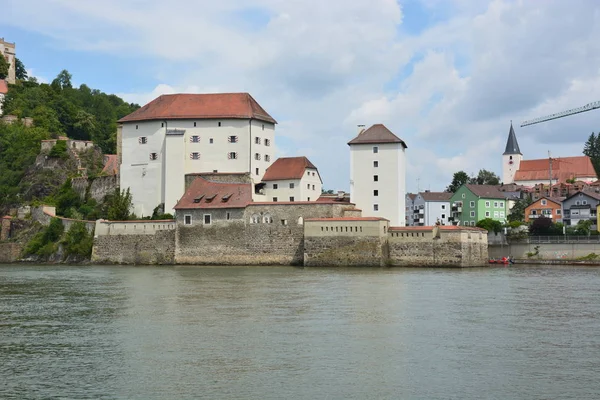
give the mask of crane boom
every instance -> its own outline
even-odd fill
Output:
[[[522,127],[539,123],[568,116],[600,108],[600,100],[595,102],[589,103],[581,107],[576,108],[553,114],[542,117],[539,117],[531,120],[523,121],[520,126]]]

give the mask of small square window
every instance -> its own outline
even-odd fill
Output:
[[[374,175],[373,178],[373,179],[376,183],[378,180],[378,175]]]
[[[504,203],[502,200],[500,203],[499,201],[499,206],[500,208],[504,208]]]
[[[192,216],[190,215],[185,215],[184,218],[184,224],[187,225],[192,225]]]
[[[228,159],[237,159],[238,157],[238,156],[237,152],[229,152],[228,155]]]
[[[278,184],[273,184],[273,189],[278,189]]]
[[[489,208],[491,203],[488,201],[485,202],[485,207],[488,208]]]
[[[270,155],[265,155],[264,159],[266,162],[270,162]]]
[[[191,154],[190,152],[190,159],[195,160],[199,160],[200,158],[200,153],[196,152],[192,152]]]
[[[147,144],[148,140],[147,137],[139,137],[138,139],[138,143],[141,144]]]
[[[221,127],[221,122],[218,122],[218,127]]]
[[[197,125],[196,121],[195,123],[194,121],[193,126],[196,127]]]
[[[498,202],[494,202],[494,208],[498,208]]]
[[[374,190],[373,192],[373,196],[378,196],[378,190]]]
[[[541,205],[543,205],[543,206],[547,205],[547,200],[543,199],[541,201]]]
[[[290,196],[289,199],[290,202],[294,202],[294,197],[292,196]]]
[[[310,184],[307,184],[307,189],[310,189]]]
[[[378,168],[379,164],[378,161],[373,161],[373,166],[374,168]]]
[[[499,212],[498,211],[494,211],[494,218],[498,218],[499,216]]]
[[[560,209],[556,209],[556,215],[561,215],[561,210]]]
[[[374,204],[373,206],[373,210],[376,211],[380,210],[379,209],[379,208],[378,204]]]
[[[470,207],[473,208],[475,207],[475,202],[474,201],[470,201]]]
[[[373,146],[373,153],[378,153],[378,146]]]
[[[270,139],[265,138],[264,141],[264,145],[266,146],[270,146]]]
[[[278,200],[278,198],[277,197],[273,197],[272,201],[275,202],[279,201]]]
[[[446,205],[444,204],[442,204],[441,207],[442,210],[446,210]]]
[[[441,218],[443,221],[446,217],[446,215],[445,214],[441,214]]]
[[[501,211],[499,214],[500,218],[504,218],[505,217],[505,213]]]
[[[490,217],[490,211],[485,211],[485,216],[486,218]]]
[[[462,198],[464,199],[466,197],[465,193],[462,193]]]
[[[213,144],[214,142],[213,138],[210,138],[209,141],[210,144]]]
[[[156,153],[150,153],[149,157],[151,161],[152,160],[157,160],[158,158],[158,154]]]
[[[210,225],[211,223],[211,215],[209,214],[204,214],[204,224],[206,225]]]
[[[471,211],[470,214],[471,217],[475,217],[475,211]]]
[[[228,142],[231,143],[237,143],[238,141],[238,137],[234,135],[230,135],[232,136],[228,136]]]
[[[259,153],[255,153],[255,160],[261,160],[261,155]]]
[[[196,135],[192,135],[190,138],[190,142],[193,143],[199,143],[200,141],[200,136]]]
[[[294,183],[289,183],[289,187],[290,189],[294,189],[295,185]]]
[[[230,220],[231,214],[230,216],[230,212],[226,212],[226,220]]]
[[[260,137],[255,137],[255,144],[261,144],[261,140]]]
[[[259,175],[259,168],[255,168],[255,174],[258,175]]]

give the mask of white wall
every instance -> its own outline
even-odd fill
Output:
[[[513,154],[509,155],[503,155],[502,158],[503,167],[502,178],[502,182],[505,184],[513,183],[515,174],[519,169],[523,156],[519,154]],[[512,161],[512,164],[509,163]]]
[[[294,197],[294,201],[315,201],[320,197],[322,189],[322,184],[317,169],[307,168],[304,173],[302,179],[288,180],[281,180],[265,182],[264,193],[265,191],[265,197],[264,201],[271,201],[275,198],[280,202],[290,202],[290,197]],[[293,190],[289,187],[290,183],[294,184]],[[274,185],[277,185],[277,189],[274,189]]]
[[[350,145],[351,170],[351,201],[356,204],[357,208],[362,209],[362,215],[386,218],[390,220],[390,226],[405,226],[405,150],[400,143],[386,143],[384,144],[356,144]],[[378,147],[378,153],[373,153],[373,147]],[[378,181],[374,182],[374,175],[378,175]],[[374,204],[378,204],[378,211],[374,210]],[[374,167],[374,161],[378,161],[378,167]],[[378,190],[378,196],[374,196],[374,190]]]
[[[165,203],[165,212],[173,212],[172,208],[184,193],[184,175],[189,173],[212,172],[249,172],[256,182],[260,181],[266,169],[274,160],[275,147],[274,136],[274,124],[254,120],[232,119],[212,119],[208,120],[177,120],[161,121],[131,122],[123,124],[122,137],[121,189],[131,188],[135,212],[139,217],[150,215],[155,207],[161,203]],[[166,129],[184,129],[186,134],[169,138],[167,146]],[[192,152],[200,152],[200,159],[196,160],[189,158]],[[139,137],[147,137],[147,144],[139,144]],[[158,153],[158,160],[150,160],[150,153]],[[230,159],[227,154],[231,152],[237,153],[237,159]],[[201,140],[197,143],[191,141],[192,136],[199,136]],[[237,142],[229,142],[229,136],[237,136]],[[260,144],[255,143],[255,137],[260,137]],[[270,140],[270,146],[265,145],[265,139]],[[255,153],[260,154],[260,160],[255,159]]]

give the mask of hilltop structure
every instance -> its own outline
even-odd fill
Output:
[[[185,174],[208,172],[219,173],[245,173],[250,175],[254,183],[259,183],[268,168],[274,160],[274,132],[276,122],[249,93],[226,93],[222,94],[183,94],[163,95],[118,121],[121,125],[117,134],[121,189],[130,188],[136,215],[149,216],[157,205],[164,204],[165,212],[173,212],[174,207],[185,191]]]
[[[16,44],[5,41],[4,38],[0,38],[0,53],[6,60],[9,64],[9,68],[8,75],[6,81],[10,84],[15,84],[16,80]]]
[[[367,129],[360,129],[358,135],[348,143],[350,150],[351,201],[362,211],[365,217],[380,217],[389,219],[391,226],[405,226],[405,175],[406,165],[405,156],[406,144],[382,124],[376,124]]]
[[[538,184],[549,184],[564,183],[568,180],[580,180],[586,182],[593,182],[597,180],[596,173],[589,157],[585,156],[524,160],[518,144],[515,132],[511,123],[505,151],[503,154],[503,173],[502,178],[504,184],[514,183],[519,185],[528,186],[534,186]]]

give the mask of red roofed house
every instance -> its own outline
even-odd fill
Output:
[[[243,221],[245,208],[252,202],[252,196],[254,189],[252,183],[220,183],[208,181],[201,177],[196,177],[183,196],[174,207],[176,212],[176,217],[178,221],[183,221],[183,225],[210,225],[219,221],[232,221],[236,220]]]
[[[262,179],[264,184],[265,201],[270,201],[274,202],[283,201],[316,201],[321,194],[322,188],[322,181],[316,167],[305,157],[288,157],[277,159],[266,171]]]
[[[209,172],[226,173],[249,173],[256,184],[260,182],[267,169],[272,163],[274,155],[274,132],[276,121],[247,93],[223,93],[219,94],[181,94],[163,95],[118,121],[121,125],[118,134],[118,153],[120,161],[120,185],[122,189],[130,188],[135,214],[141,216],[149,216],[157,205],[164,203],[165,212],[171,212],[185,191],[185,174]]]
[[[503,184],[514,183],[521,185],[530,187],[540,184],[548,184],[552,179],[552,184],[560,183],[564,183],[568,180],[578,180],[588,182],[593,182],[597,180],[597,176],[593,166],[589,157],[585,156],[581,156],[528,160],[523,160],[523,156],[521,152],[511,122],[506,148],[503,154]],[[550,177],[550,171],[552,171],[552,177]]]

